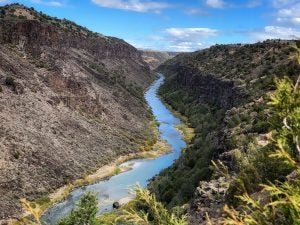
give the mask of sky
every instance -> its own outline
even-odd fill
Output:
[[[0,0],[0,5],[14,2],[18,2],[55,17],[68,19],[88,28],[93,31],[109,36],[114,36],[123,39],[138,48],[165,51],[183,52],[199,50],[215,44],[252,43],[268,39],[278,38],[283,39],[300,39],[300,0],[179,0],[60,0]]]

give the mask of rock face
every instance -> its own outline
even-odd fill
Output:
[[[142,50],[142,56],[145,62],[147,62],[152,70],[156,69],[159,65],[172,58],[176,56],[179,53],[173,52],[162,52],[158,51]]]
[[[93,33],[69,21],[52,18],[20,5],[15,4],[1,8],[0,23],[0,163],[0,219],[20,216],[20,210],[19,199],[24,197],[31,199],[39,197],[109,162],[118,156],[137,151],[140,145],[151,133],[148,127],[150,117],[144,102],[142,92],[154,79],[147,64],[143,60],[138,50],[121,40]]]
[[[212,224],[220,224],[217,218],[221,216],[223,212],[223,208],[225,204],[225,195],[229,187],[229,180],[223,177],[219,177],[221,178],[210,180],[209,182],[205,181],[201,181],[195,192],[195,196],[193,200],[190,205],[190,219],[190,224],[206,224],[207,220],[206,213],[214,223]]]
[[[203,72],[196,69],[190,66],[180,65],[173,65],[171,66],[163,65],[159,67],[159,70],[164,71],[168,70],[168,73],[177,74],[173,81],[179,86],[183,88],[187,88],[191,91],[196,95],[200,102],[207,102],[211,104],[215,104],[221,107],[225,108],[229,108],[239,104],[247,95],[243,89],[239,87],[234,85],[234,82],[229,80],[223,79],[218,79],[215,75]]]

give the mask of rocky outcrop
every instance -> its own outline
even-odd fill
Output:
[[[172,82],[176,84],[180,88],[186,89],[192,92],[194,96],[198,98],[199,102],[206,102],[210,104],[214,104],[219,107],[226,108],[230,108],[239,104],[243,100],[247,97],[246,91],[240,87],[236,86],[233,81],[219,78],[216,75],[207,73],[200,71],[196,68],[190,66],[182,65],[162,65],[157,69],[160,71],[166,71],[167,74],[172,74],[173,78]]]
[[[176,56],[179,53],[173,52],[165,52],[146,50],[141,50],[144,61],[148,63],[148,64],[152,70],[156,69],[157,67],[166,61]]]
[[[218,220],[221,216],[223,212],[223,208],[225,204],[225,195],[229,187],[230,181],[223,177],[214,180],[210,180],[209,182],[205,181],[201,181],[195,192],[195,196],[190,205],[190,215],[189,220],[190,224],[206,224],[208,217],[207,219],[207,215],[212,222],[213,220],[213,224],[220,224]]]
[[[0,165],[0,219],[19,217],[21,209],[19,199],[24,197],[31,200],[42,196],[65,184],[90,172],[114,159],[118,156],[138,151],[141,143],[152,134],[147,126],[150,118],[143,99],[143,91],[154,79],[147,64],[143,61],[138,50],[121,40],[93,33],[69,21],[62,21],[39,13],[20,5],[12,5],[1,8],[2,13],[0,19]]]

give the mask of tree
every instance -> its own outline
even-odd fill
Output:
[[[59,221],[57,225],[91,225],[95,224],[97,209],[97,199],[95,195],[89,192],[83,196],[80,200],[75,209],[71,213],[68,217],[64,218],[60,221]]]

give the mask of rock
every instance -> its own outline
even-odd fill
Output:
[[[118,202],[114,202],[113,205],[113,209],[117,209],[120,208],[120,203]]]

